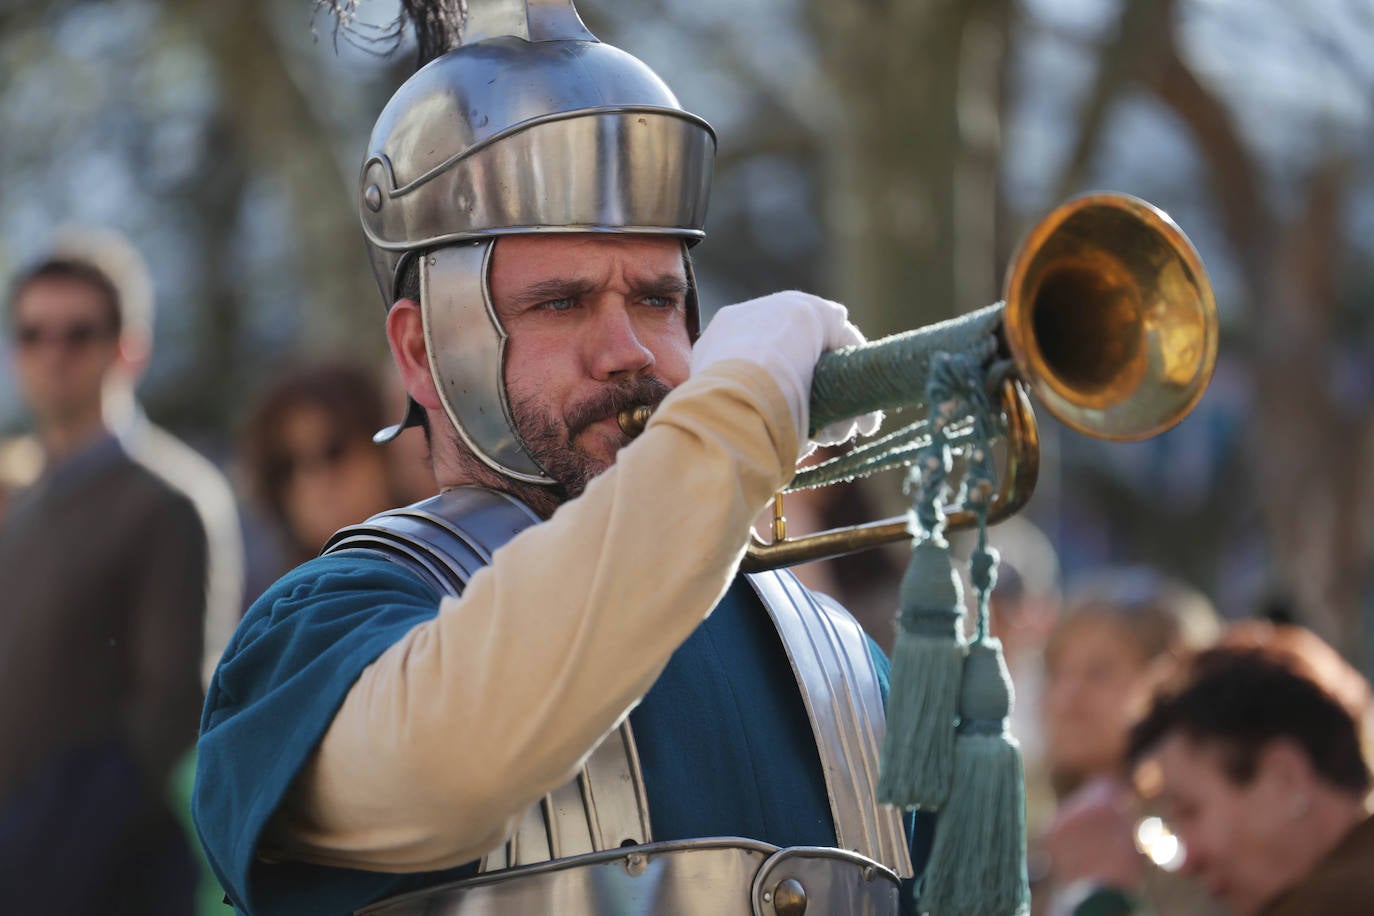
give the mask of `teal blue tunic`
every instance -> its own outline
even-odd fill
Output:
[[[379,558],[344,553],[314,560],[286,575],[253,605],[225,653],[211,683],[202,720],[192,815],[211,865],[239,912],[257,914],[341,914],[385,897],[475,874],[475,863],[442,872],[398,875],[293,863],[264,863],[253,856],[263,829],[362,670],[415,625],[433,617],[440,597],[407,570]],[[776,630],[746,582],[738,578],[711,616],[677,649],[657,682],[632,714],[656,841],[711,836],[742,836],[780,845],[835,845],[822,770],[800,696]],[[913,852],[919,868],[928,846],[930,824],[920,823]],[[886,689],[887,662],[875,645],[872,650]]]

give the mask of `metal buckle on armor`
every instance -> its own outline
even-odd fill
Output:
[[[899,880],[892,870],[857,853],[822,847],[780,848],[742,838],[719,838],[651,844],[585,855],[486,874],[476,878],[410,893],[360,909],[357,916],[476,916],[493,913],[556,913],[563,916],[686,916],[708,913],[718,916],[893,916],[899,911]]]
[[[838,849],[822,847],[791,847],[782,849],[769,858],[755,874],[751,893],[754,916],[802,916],[807,913],[818,914],[895,913],[897,874],[864,856]]]

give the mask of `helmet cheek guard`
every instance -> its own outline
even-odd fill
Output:
[[[419,267],[423,328],[431,372],[446,414],[452,419],[461,439],[482,461],[500,473],[525,482],[546,484],[553,482],[536,463],[517,436],[504,382],[504,366],[507,335],[492,305],[487,278],[494,241],[489,239],[473,243],[448,245],[422,256]],[[495,409],[486,395],[494,391],[499,399]]]
[[[504,382],[505,333],[492,306],[487,274],[493,242],[504,234],[597,232],[666,235],[682,238],[689,285],[686,320],[693,341],[699,330],[696,290],[686,249],[702,238],[715,148],[714,134],[703,120],[681,109],[671,91],[640,60],[595,40],[582,26],[568,0],[530,4],[499,0],[496,6],[519,8],[519,19],[479,18],[465,43],[422,68],[396,92],[377,122],[361,177],[360,213],[371,260],[387,307],[398,298],[402,272],[410,259],[419,255],[421,309],[430,364],[447,415],[473,453],[499,474],[530,483],[553,483],[529,453],[516,430]],[[494,21],[524,23],[522,35],[491,33]]]

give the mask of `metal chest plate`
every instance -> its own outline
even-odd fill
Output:
[[[747,576],[779,633],[811,722],[826,782],[839,849],[781,849],[737,838],[654,844],[641,770],[628,718],[597,747],[574,778],[533,805],[508,841],[482,858],[479,878],[378,904],[361,912],[372,914],[473,914],[523,912],[665,914],[709,912],[726,914],[895,913],[896,880],[913,874],[900,813],[878,805],[874,793],[884,722],[882,699],[866,636],[851,616],[830,599],[807,591],[790,572],[776,571]],[[324,551],[368,550],[410,567],[444,594],[456,595],[502,544],[539,519],[525,506],[507,495],[478,488],[457,488],[413,506],[388,512],[334,535]]]

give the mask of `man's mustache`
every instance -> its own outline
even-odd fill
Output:
[[[569,409],[565,416],[569,442],[594,423],[616,415],[621,411],[641,405],[657,406],[670,392],[671,387],[657,377],[645,377],[606,388]]]

